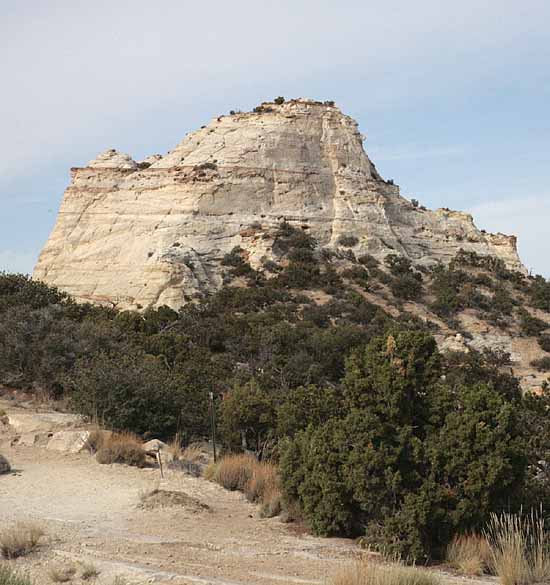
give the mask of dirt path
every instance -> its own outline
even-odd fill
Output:
[[[101,572],[97,583],[110,585],[118,575],[130,582],[147,583],[238,585],[322,584],[340,567],[358,555],[359,551],[352,541],[343,539],[323,539],[295,533],[278,519],[261,519],[257,507],[247,502],[241,494],[227,491],[209,481],[168,470],[162,482],[156,469],[139,469],[118,465],[99,465],[90,454],[65,454],[36,447],[10,446],[8,438],[0,438],[0,450],[12,463],[14,473],[0,477],[0,527],[23,519],[40,523],[46,531],[45,543],[38,552],[17,560],[14,564],[30,572],[36,585],[52,584],[48,568],[61,565],[78,567],[81,562],[92,562]],[[141,495],[156,488],[186,493],[194,504],[148,510],[140,507]],[[466,583],[468,580],[446,577],[447,583]]]
[[[351,541],[335,539],[329,540],[294,534],[278,519],[259,519],[256,507],[248,503],[241,494],[229,492],[207,481],[168,471],[165,480],[160,481],[156,469],[140,470],[124,466],[99,465],[87,454],[67,455],[36,448],[3,446],[3,451],[17,472],[0,479],[0,517],[2,524],[20,520],[33,520],[43,524],[48,535],[47,544],[37,556],[17,561],[22,565],[36,568],[51,564],[81,560],[92,561],[102,572],[102,577],[109,578],[119,574],[138,580],[152,579],[159,582],[237,584],[321,583],[334,569],[335,563],[345,561],[358,552]],[[205,504],[209,509],[183,506],[148,510],[139,508],[140,494],[157,486],[162,489],[181,491]],[[33,570],[41,583],[43,574]]]

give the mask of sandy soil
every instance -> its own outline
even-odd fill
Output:
[[[30,573],[37,585],[52,583],[49,571],[54,566],[74,566],[79,576],[82,562],[92,562],[101,572],[97,582],[110,584],[118,575],[130,582],[232,585],[258,584],[267,585],[324,583],[338,568],[360,554],[354,542],[343,539],[322,539],[298,533],[277,519],[260,519],[256,506],[247,502],[241,494],[229,492],[203,479],[168,470],[165,479],[160,481],[158,469],[139,469],[118,465],[99,465],[90,454],[64,454],[36,447],[10,446],[5,436],[0,450],[12,463],[15,472],[0,477],[0,527],[21,520],[31,520],[42,525],[46,532],[44,542],[37,552],[12,563]],[[148,510],[140,507],[141,496],[156,487],[183,492],[206,506],[188,505]],[[446,576],[449,583],[468,582]]]

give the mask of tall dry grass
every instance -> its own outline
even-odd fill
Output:
[[[0,534],[0,555],[6,559],[14,559],[27,554],[31,552],[37,548],[41,539],[44,535],[44,531],[39,525],[29,522],[19,522],[3,530]]]
[[[542,510],[528,515],[504,514],[498,515],[493,513],[485,534],[491,548],[490,566],[494,574],[498,576],[502,585],[526,585],[550,583],[550,537],[546,529]]]
[[[384,565],[362,560],[341,570],[330,580],[330,585],[440,585],[441,581],[440,577],[434,573],[417,567],[410,567],[399,564]]]
[[[447,548],[446,558],[449,563],[462,574],[470,576],[478,576],[488,571],[491,564],[491,548],[487,540],[484,536],[476,534],[467,534],[465,535],[455,536]]]
[[[250,455],[243,454],[227,455],[217,463],[209,465],[204,474],[205,478],[215,482],[232,491],[238,490],[243,492],[249,501],[261,504],[260,514],[264,517],[272,517],[278,515],[282,509],[282,498],[277,469],[271,462],[260,462]]]
[[[101,464],[113,464],[111,463],[125,464],[138,467],[144,467],[146,464],[146,455],[142,447],[142,442],[136,435],[126,432],[124,433],[115,433],[103,439],[100,447],[96,455],[96,460]]]
[[[0,585],[32,585],[31,581],[28,577],[16,572],[16,571],[7,566],[2,565],[0,568]]]
[[[69,566],[56,565],[49,568],[48,573],[51,581],[55,583],[66,583],[70,581],[75,577],[76,573],[76,569],[73,565]]]

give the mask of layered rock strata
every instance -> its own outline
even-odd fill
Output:
[[[501,258],[510,269],[523,270],[513,236],[486,233],[477,229],[470,215],[445,209],[427,210],[402,197],[397,186],[383,180],[365,152],[356,122],[330,103],[324,104],[307,100],[294,100],[282,104],[266,103],[252,112],[217,117],[208,125],[187,136],[173,151],[137,162],[114,150],[107,150],[83,168],[73,168],[54,229],[39,258],[34,277],[67,291],[79,300],[113,304],[128,308],[167,305],[177,309],[197,292],[214,290],[222,284],[221,258],[237,245],[244,249],[253,268],[273,257],[273,234],[283,219],[309,232],[323,247],[338,248],[345,239],[357,256],[368,253],[382,260],[389,253],[401,254],[424,266],[451,260],[460,248]]]

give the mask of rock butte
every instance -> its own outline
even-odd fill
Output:
[[[399,187],[381,177],[364,150],[357,123],[333,105],[299,98],[281,104],[265,103],[254,112],[220,116],[187,137],[167,155],[149,157],[140,163],[115,150],[107,150],[83,168],[72,168],[72,181],[64,196],[57,222],[39,258],[33,276],[67,291],[79,301],[111,302],[122,308],[141,308],[166,304],[176,309],[198,292],[215,290],[222,285],[221,259],[236,245],[244,249],[253,268],[260,268],[263,260],[272,258],[273,234],[283,220],[308,231],[324,247],[337,248],[340,236],[355,236],[358,242],[352,249],[357,256],[368,253],[380,259],[391,253],[407,256],[416,264],[429,265],[450,260],[460,248],[501,258],[510,269],[525,271],[518,256],[515,237],[479,231],[469,214],[443,209],[433,211],[417,207],[399,194]]]

